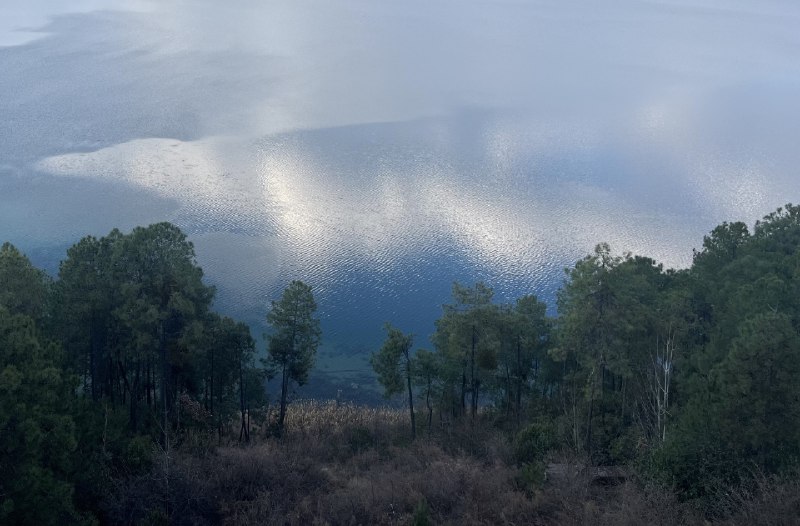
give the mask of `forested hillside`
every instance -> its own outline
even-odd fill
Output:
[[[282,296],[265,307],[267,354],[259,359],[250,327],[210,310],[215,290],[205,284],[191,244],[177,227],[167,223],[83,239],[69,249],[56,277],[47,276],[8,242],[0,250],[0,520],[12,524],[130,523],[419,524],[573,523],[722,522],[743,524],[797,518],[800,493],[796,485],[800,437],[800,206],[786,205],[755,224],[723,223],[706,236],[689,269],[665,269],[649,257],[615,252],[605,243],[567,270],[554,317],[534,294],[510,304],[496,303],[489,284],[455,285],[430,341],[387,324],[387,340],[370,358],[380,384],[402,411],[333,404],[291,403],[291,385],[307,383],[321,337],[311,287],[299,281],[288,284]],[[592,466],[624,468],[622,488],[596,489]],[[279,379],[279,392],[266,393],[266,379]],[[564,482],[564,470],[584,474]]]

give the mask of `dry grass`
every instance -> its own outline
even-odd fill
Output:
[[[301,400],[288,406],[285,424],[285,431],[290,434],[320,437],[340,436],[355,428],[368,429],[383,433],[390,432],[396,433],[408,428],[408,412],[386,407],[379,408],[359,406],[349,403],[339,404],[334,401]]]
[[[731,526],[771,526],[796,525],[800,523],[800,474],[796,473],[780,479],[774,477],[758,476],[750,488],[742,488],[732,492],[726,499],[728,512],[725,523]]]
[[[569,525],[708,524],[690,505],[678,502],[668,490],[634,482],[608,488],[593,487],[587,477],[578,473],[538,488],[530,486],[512,460],[510,441],[502,434],[481,423],[439,428],[411,443],[405,411],[384,408],[378,409],[324,402],[301,402],[290,406],[282,439],[254,435],[254,442],[247,446],[224,446],[200,455],[187,451],[174,452],[170,459],[160,453],[152,471],[145,476],[119,481],[104,507],[109,522],[124,524],[151,524],[390,525],[427,523],[461,525],[518,524],[540,525],[549,524]],[[764,480],[757,488],[730,496],[729,514],[721,523],[733,526],[748,524],[795,524],[800,512],[800,484]]]

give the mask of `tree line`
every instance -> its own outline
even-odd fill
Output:
[[[267,358],[257,361],[255,343],[248,326],[210,310],[215,290],[202,282],[203,272],[196,263],[193,245],[176,226],[163,222],[125,234],[115,229],[104,237],[86,236],[68,250],[55,280],[37,268],[9,242],[0,247],[0,474],[0,523],[65,524],[85,519],[75,509],[93,510],[104,482],[111,473],[136,471],[154,443],[167,452],[196,432],[216,431],[221,439],[233,420],[239,421],[239,441],[250,440],[250,412],[267,404],[264,381],[278,374],[281,378],[280,411],[275,431],[279,434],[285,418],[290,382],[305,383],[321,336],[310,286],[296,280],[290,283],[279,300],[273,301],[267,317],[269,326]]]
[[[553,448],[569,449],[594,465],[627,464],[689,499],[707,499],[746,480],[753,473],[782,474],[796,468],[800,452],[800,299],[800,206],[786,205],[756,223],[752,231],[742,222],[723,223],[706,236],[689,269],[667,269],[650,258],[629,254],[615,255],[605,243],[567,269],[554,317],[535,295],[526,295],[509,304],[496,303],[487,284],[454,285],[452,301],[444,306],[427,349],[415,349],[414,336],[388,324],[386,341],[370,361],[387,396],[402,395],[407,402],[412,436],[459,423],[508,429],[525,464],[536,467]],[[266,403],[265,379],[279,378],[279,410],[271,432],[281,435],[292,383],[307,383],[321,335],[311,286],[293,280],[268,310],[268,354],[258,360],[250,328],[211,310],[214,288],[205,284],[191,243],[175,225],[160,223],[124,234],[116,229],[100,239],[89,235],[69,249],[54,279],[36,267],[8,242],[0,247],[0,522],[47,524],[91,522],[108,481],[146,471],[154,444],[168,455],[170,448],[191,447],[195,436],[214,434],[221,440],[235,422],[239,441],[249,441],[251,415]]]
[[[789,204],[757,221],[751,232],[743,222],[723,223],[704,238],[702,249],[695,251],[690,269],[667,269],[650,258],[629,254],[615,255],[605,243],[567,270],[564,283],[557,296],[557,316],[548,316],[546,305],[530,294],[511,304],[495,304],[491,288],[482,283],[466,286],[456,283],[431,340],[432,350],[413,350],[413,337],[388,324],[386,341],[370,360],[387,397],[404,392],[410,409],[412,437],[418,434],[415,413],[423,414],[429,430],[436,412],[444,425],[455,420],[474,420],[483,407],[496,422],[517,432],[520,447],[533,449],[527,460],[540,463],[549,449],[569,449],[592,465],[629,465],[674,489],[682,498],[708,500],[758,474],[782,474],[797,468],[800,449],[800,207]]]

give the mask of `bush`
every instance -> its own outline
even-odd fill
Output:
[[[350,433],[348,439],[348,445],[353,453],[357,453],[368,449],[374,446],[375,442],[375,438],[372,432],[368,429],[364,427],[355,427]]]
[[[127,446],[124,462],[133,473],[145,473],[152,465],[153,443],[149,436],[143,436],[139,435],[132,438]]]
[[[430,512],[429,507],[425,499],[420,500],[415,509],[411,524],[414,526],[431,526]]]
[[[173,450],[168,457],[159,451],[150,458],[150,468],[143,475],[130,470],[118,471],[103,505],[102,522],[128,524],[246,524],[285,525],[330,524],[421,525],[432,524],[491,525],[497,524],[634,525],[709,524],[692,503],[682,502],[668,485],[641,483],[634,479],[616,486],[593,486],[591,472],[578,470],[544,482],[544,460],[553,445],[551,426],[535,423],[522,430],[513,441],[513,454],[506,451],[508,445],[501,431],[477,430],[468,425],[449,436],[458,443],[470,445],[471,450],[448,447],[443,437],[421,438],[404,447],[392,446],[394,435],[407,435],[407,427],[388,425],[371,409],[310,406],[294,416],[296,426],[288,427],[285,436],[244,447],[221,447],[202,457],[184,449]],[[728,492],[714,523],[733,526],[795,523],[800,511],[800,486],[796,476],[783,479],[758,479],[758,484]],[[133,458],[146,451],[144,439],[128,445]],[[335,427],[325,428],[327,417],[341,418]],[[578,466],[577,458],[564,458],[562,463]]]
[[[540,462],[531,462],[523,464],[516,478],[518,486],[530,495],[536,490],[542,487],[545,481],[546,475],[546,471],[544,463]]]
[[[531,424],[518,433],[514,441],[514,455],[516,462],[523,465],[528,464],[541,464],[545,456],[555,445],[555,430],[551,422],[539,421]]]

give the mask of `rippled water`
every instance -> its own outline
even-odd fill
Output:
[[[82,236],[164,220],[174,221],[190,235],[209,280],[218,286],[218,309],[249,321],[260,334],[268,302],[294,277],[313,284],[322,311],[325,347],[316,383],[324,395],[335,388],[323,380],[335,377],[363,385],[366,354],[380,343],[384,320],[414,331],[424,346],[453,281],[487,280],[505,300],[531,291],[551,300],[562,279],[562,268],[606,240],[617,250],[648,254],[671,266],[686,265],[705,232],[723,220],[751,220],[800,195],[800,4],[792,0],[613,1],[377,1],[118,1],[6,0],[0,7],[0,239],[14,242],[52,272],[68,247]]]

